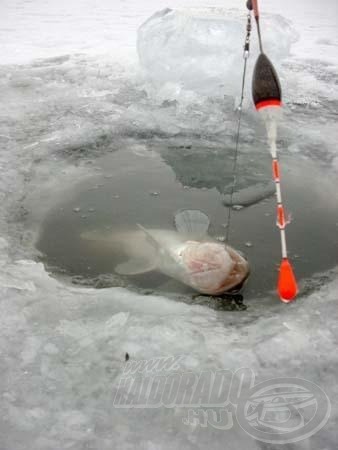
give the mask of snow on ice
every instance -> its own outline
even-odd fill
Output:
[[[0,448],[8,450],[47,449],[213,449],[236,448],[267,449],[272,447],[249,437],[238,425],[227,431],[188,426],[183,423],[184,413],[180,408],[120,409],[112,407],[127,352],[132,360],[145,360],[157,357],[183,355],[182,363],[185,371],[251,368],[259,381],[282,376],[301,377],[318,384],[329,396],[333,408],[327,425],[310,438],[280,448],[335,449],[337,440],[337,307],[338,275],[336,269],[314,276],[296,303],[288,306],[263,300],[254,301],[245,313],[227,312],[156,295],[143,295],[120,288],[96,289],[73,286],[65,279],[52,277],[38,260],[34,244],[39,227],[52,199],[72,188],[76,180],[84,179],[95,171],[95,156],[105,149],[105,136],[126,137],[133,140],[148,133],[169,136],[181,133],[224,133],[224,111],[222,92],[229,97],[226,112],[232,111],[236,93],[232,90],[239,78],[239,64],[246,14],[243,8],[224,15],[224,9],[211,9],[206,16],[202,10],[210,2],[169,0],[165,6],[173,9],[151,15],[160,8],[158,2],[121,1],[118,5],[108,1],[6,1],[0,5],[0,37],[5,43],[0,75],[2,106],[0,114],[1,217],[0,222]],[[319,152],[317,159],[326,161],[330,171],[337,167],[336,141],[337,95],[336,91],[337,7],[334,1],[327,1],[327,9],[314,2],[266,2],[262,6],[267,11],[264,34],[271,56],[284,61],[283,79],[289,94],[287,117],[298,114],[297,130],[289,134],[302,138],[290,149],[304,157],[314,141]],[[182,92],[182,103],[175,112],[159,107],[164,101],[179,101]],[[26,230],[24,219],[29,206],[35,209],[34,219]],[[141,23],[138,47],[142,71],[135,61],[136,32]],[[191,118],[192,104],[201,104],[201,113]],[[298,33],[299,40],[292,55],[287,55]],[[194,5],[200,8],[193,13],[180,7]],[[193,59],[185,59],[192,49],[197,50]],[[285,133],[292,129],[284,120]],[[313,26],[318,26],[317,34],[313,37]],[[179,59],[179,71],[172,63]],[[80,152],[85,145],[90,154]],[[156,84],[165,86],[158,93]],[[213,2],[219,8],[225,2]]]

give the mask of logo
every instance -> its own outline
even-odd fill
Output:
[[[243,368],[233,371],[224,369],[196,372],[184,370],[184,356],[169,356],[150,360],[127,362],[116,389],[113,402],[114,408],[180,408],[184,415],[183,422],[186,426],[205,428],[212,427],[225,432],[233,427],[235,422],[249,435],[256,440],[273,444],[293,443],[310,437],[320,430],[327,423],[331,410],[330,402],[325,392],[317,385],[307,380],[298,378],[274,378],[255,384],[255,373],[249,368]]]
[[[255,439],[268,443],[280,444],[293,443],[307,438],[313,435],[325,425],[330,415],[331,405],[326,393],[317,385],[307,380],[298,378],[275,378],[257,384],[241,395],[236,412],[236,417],[239,424],[244,431]]]

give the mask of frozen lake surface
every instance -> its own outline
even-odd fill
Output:
[[[213,236],[223,237],[227,214],[223,194],[229,187],[235,137],[243,39],[247,11],[236,2],[168,1],[164,4],[152,1],[54,1],[2,0],[0,7],[0,39],[4,43],[0,68],[1,111],[0,116],[0,197],[2,206],[0,228],[0,447],[7,450],[40,449],[204,449],[245,448],[268,450],[275,446],[252,438],[236,423],[226,431],[213,426],[203,427],[186,422],[187,407],[119,409],[113,403],[125,365],[126,352],[131,361],[182,355],[180,369],[185,373],[251,367],[258,383],[274,377],[300,377],[317,384],[328,396],[333,407],[327,425],[309,438],[279,446],[286,449],[335,449],[337,441],[337,293],[338,289],[337,136],[337,3],[306,1],[262,2],[262,29],[268,55],[278,67],[284,94],[284,115],[280,124],[279,139],[285,204],[293,219],[287,231],[291,257],[300,280],[301,294],[293,305],[280,304],[275,293],[276,265],[280,260],[278,231],[275,225],[275,200],[269,196],[270,160],[261,122],[252,108],[248,78],[239,153],[238,187],[262,193],[262,200],[233,213],[230,243],[247,254],[253,271],[245,292],[245,309],[232,311],[204,298],[193,299],[191,293],[161,277],[148,276],[135,280],[115,278],[111,270],[111,255],[98,256],[77,240],[82,231],[103,227],[133,227],[137,221],[147,226],[172,227],[172,214],[181,207],[201,209],[210,214]],[[254,32],[249,74],[257,54],[257,41]],[[167,7],[175,9],[161,12],[148,21],[157,10]]]
[[[111,144],[107,138],[103,147],[113,146],[116,151],[95,160],[96,175],[76,186],[61,199],[55,198],[56,205],[49,213],[42,226],[38,247],[50,271],[71,276],[74,283],[105,287],[118,285],[144,288],[152,292],[167,294],[171,292],[186,293],[190,298],[192,292],[178,282],[171,281],[165,276],[152,272],[144,276],[120,277],[114,274],[114,266],[125,260],[126,256],[111,249],[82,240],[81,233],[96,230],[102,235],[110,230],[117,233],[122,230],[134,232],[139,222],[147,228],[173,229],[173,213],[183,208],[201,209],[208,214],[212,224],[210,233],[221,241],[226,239],[227,208],[222,204],[222,194],[232,182],[230,159],[232,148],[225,149],[214,143],[186,139],[178,138],[167,141],[163,139],[126,140]],[[326,166],[322,167],[308,158],[300,161],[298,156],[284,155],[285,174],[283,178],[289,211],[294,211],[295,215],[288,230],[290,257],[297,269],[297,276],[302,282],[302,290],[307,289],[311,276],[318,272],[333,268],[337,263],[337,234],[338,212],[333,206],[338,200],[336,192],[336,179]],[[260,194],[263,186],[268,185],[267,197],[257,202],[253,194],[253,204],[238,211],[233,211],[231,217],[230,242],[235,248],[245,253],[250,262],[252,272],[244,292],[246,303],[271,293],[275,286],[280,252],[278,236],[275,224],[275,202],[267,177],[270,172],[270,157],[257,149],[251,144],[249,152],[241,157],[237,182],[242,188],[236,199],[240,202],[247,187]],[[27,229],[34,214],[34,205],[26,217]],[[326,182],[314,187],[313,180],[324,178]],[[88,159],[91,152],[84,144],[82,149]],[[275,305],[275,295],[270,295],[269,300]],[[331,197],[332,207],[328,207],[328,193]]]

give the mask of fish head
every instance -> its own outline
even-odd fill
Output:
[[[200,292],[210,294],[215,294],[220,292],[231,274],[236,264],[225,246],[219,243],[211,242],[207,242],[187,241],[185,246],[181,253],[182,263],[185,270],[184,282]]]

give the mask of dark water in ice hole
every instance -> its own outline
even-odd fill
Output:
[[[174,146],[159,144],[125,146],[118,151],[93,161],[100,173],[81,183],[51,210],[43,223],[37,247],[43,254],[43,260],[51,272],[69,275],[74,283],[87,284],[97,287],[116,286],[149,289],[150,292],[192,294],[191,289],[157,272],[151,272],[140,276],[125,277],[114,275],[114,266],[125,259],[124,255],[95,249],[79,237],[82,232],[92,230],[135,230],[138,222],[149,228],[173,229],[173,214],[180,208],[199,209],[208,214],[211,220],[210,235],[224,237],[228,209],[222,205],[221,193],[231,182],[232,161],[215,147],[208,149],[185,146]],[[338,214],[335,181],[328,171],[312,161],[298,156],[282,155],[283,196],[287,209],[292,215],[292,222],[287,228],[287,237],[289,252],[298,279],[307,278],[313,274],[330,268],[338,264]],[[275,288],[280,257],[279,231],[275,225],[275,198],[270,196],[248,207],[232,212],[230,239],[230,244],[245,253],[250,262],[251,274],[244,291],[245,300],[270,293]],[[250,152],[239,157],[238,168],[238,187],[246,187],[270,180],[270,157],[268,153]]]

